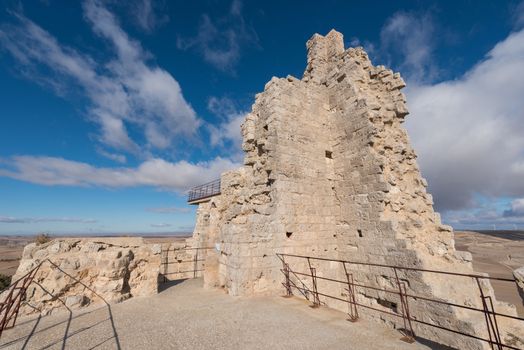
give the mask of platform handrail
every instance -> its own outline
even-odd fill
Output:
[[[188,202],[191,202],[207,198],[221,194],[221,184],[220,186],[221,179],[219,178],[207,183],[194,187],[189,191],[188,196]]]
[[[37,272],[44,263],[48,261],[52,263],[49,259],[42,260],[28,272],[15,281],[10,284],[10,286],[1,293],[4,297],[0,302],[0,337],[5,329],[13,328],[16,322],[21,304],[25,301],[27,289],[32,283]]]

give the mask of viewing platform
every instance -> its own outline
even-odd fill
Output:
[[[194,187],[189,191],[188,196],[188,204],[194,205],[203,202],[208,201],[212,197],[221,194],[220,182],[220,178],[210,182]]]

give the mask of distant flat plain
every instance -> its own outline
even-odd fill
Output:
[[[491,277],[512,277],[513,270],[524,265],[524,231],[481,231],[477,232],[467,231],[455,231],[455,242],[457,250],[469,251],[473,257],[473,266],[475,271],[488,273]],[[35,237],[27,236],[0,236],[0,274],[13,275],[16,271],[25,245],[33,241]],[[497,299],[509,302],[516,305],[520,315],[524,317],[524,309],[523,302],[518,293],[514,284],[494,281],[492,283],[496,293]],[[166,243],[180,240],[188,237],[188,235],[152,235],[144,237],[147,243]]]

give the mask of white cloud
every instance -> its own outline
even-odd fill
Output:
[[[176,136],[192,136],[201,124],[193,109],[184,98],[179,84],[167,71],[147,63],[150,54],[144,51],[138,42],[133,40],[122,30],[114,16],[97,0],[89,0],[83,3],[84,12],[95,33],[109,42],[116,52],[116,57],[108,62],[97,62],[87,55],[60,44],[52,35],[27,18],[19,14],[16,15],[17,23],[0,27],[0,44],[9,51],[21,66],[27,77],[51,86],[61,94],[66,90],[82,91],[91,102],[88,113],[89,118],[100,126],[99,140],[110,147],[138,154],[142,148],[130,137],[127,130],[128,126],[135,126],[145,130],[146,148],[165,148],[171,145]]]
[[[226,97],[219,98],[215,97],[211,97],[208,101],[208,109],[217,117],[222,120],[217,126],[213,125],[208,125],[208,129],[210,133],[210,141],[212,146],[224,146],[226,142],[230,142],[231,146],[230,150],[234,153],[241,152],[242,137],[241,130],[241,125],[246,117],[247,112],[237,110],[235,105],[232,100]]]
[[[377,49],[375,44],[367,40],[365,40],[362,42],[359,38],[355,37],[351,37],[349,43],[349,47],[363,47],[364,49],[370,57],[374,57],[378,54]]]
[[[165,4],[162,0],[161,2],[152,0],[137,0],[128,4],[131,8],[131,14],[134,16],[136,24],[143,30],[148,33],[150,33],[160,26],[168,22],[169,20],[169,16],[165,14],[164,8]]]
[[[524,1],[522,1],[516,5],[514,9],[512,9],[513,18],[513,22],[516,29],[520,29],[520,28],[524,27]]]
[[[96,150],[98,154],[99,154],[104,157],[119,163],[124,164],[127,162],[127,157],[125,156],[126,155],[109,152],[101,148],[97,148]]]
[[[435,32],[434,23],[429,13],[419,14],[403,12],[397,12],[387,20],[381,31],[381,54],[386,56],[390,61],[393,54],[399,57],[400,64],[398,66],[399,70],[403,72],[407,80],[414,81],[431,81],[438,73],[433,61],[432,56],[435,46],[436,39],[434,33]]]
[[[166,214],[188,213],[191,212],[191,209],[186,207],[159,207],[155,208],[147,208],[146,210],[150,212]]]
[[[0,223],[20,223],[24,224],[29,223],[42,223],[57,222],[80,223],[86,224],[97,223],[97,220],[92,219],[72,218],[66,217],[58,218],[36,217],[24,217],[20,218],[7,216],[0,216]]]
[[[43,185],[84,186],[97,186],[113,188],[148,186],[180,192],[181,193],[196,185],[208,182],[219,177],[222,172],[238,167],[239,165],[229,160],[218,157],[211,161],[207,162],[190,163],[184,160],[173,163],[160,159],[151,159],[144,162],[135,168],[126,167],[116,168],[109,168],[95,167],[85,163],[67,160],[62,158],[23,156],[18,156],[3,160],[0,164],[0,175],[20,180]]]
[[[507,217],[518,217],[522,219],[524,222],[524,198],[517,198],[511,202],[511,208],[508,210],[504,211],[504,216]]]
[[[177,38],[177,48],[185,50],[194,48],[202,54],[205,61],[222,71],[233,72],[234,68],[241,56],[241,47],[246,44],[258,44],[258,38],[253,28],[245,23],[242,13],[242,3],[238,0],[233,0],[228,15],[215,21],[212,20],[208,14],[203,14],[198,29],[198,33],[195,37],[189,38]]]
[[[515,197],[524,196],[524,134],[524,80],[521,73],[524,69],[524,30],[511,34],[492,49],[486,57],[462,76],[452,81],[416,86],[408,84],[407,92],[409,108],[412,114],[408,119],[406,126],[412,138],[415,149],[420,156],[419,161],[423,174],[427,178],[438,209],[443,210],[461,209],[474,205],[473,196],[479,194],[488,197],[497,197],[504,196]]]
[[[232,142],[236,150],[240,151],[240,147],[242,143],[241,126],[245,118],[245,113],[232,114],[226,122],[222,123],[217,127],[210,125],[211,146],[222,144],[227,140]]]
[[[464,210],[449,212],[445,217],[446,223],[458,228],[477,229],[484,229],[488,228],[493,229],[524,229],[524,216],[519,217],[515,216],[511,217],[502,215],[496,210],[488,210],[482,208],[474,210]]]

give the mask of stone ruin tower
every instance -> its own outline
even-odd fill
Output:
[[[344,48],[343,35],[333,30],[325,36],[315,34],[307,43],[307,66],[302,78],[272,78],[260,93],[242,125],[244,164],[240,169],[224,173],[221,178],[221,194],[199,203],[194,238],[199,246],[217,247],[207,254],[204,278],[206,287],[223,287],[231,295],[284,294],[282,264],[276,253],[295,254],[473,274],[470,253],[455,251],[452,228],[442,224],[418,167],[415,154],[402,123],[408,114],[405,95],[400,91],[406,85],[399,74],[380,66],[373,66],[363,48]],[[458,304],[482,307],[478,295],[479,288],[473,279],[455,280],[449,277],[413,271],[402,273],[401,279],[409,282],[407,289],[428,297],[452,301]],[[486,324],[482,314],[468,313],[445,305],[410,301],[411,314],[416,318],[471,333],[485,334]],[[476,349],[486,347],[483,343],[433,328],[424,328],[414,324],[416,334],[454,347]],[[399,297],[371,290],[362,290],[357,293],[358,302],[398,313]],[[357,281],[380,287],[396,288],[390,273],[364,271],[362,267],[352,270]],[[317,263],[317,275],[342,279],[346,275],[340,263]],[[400,328],[400,319],[370,312],[360,316],[379,319]],[[510,332],[503,337],[523,338],[524,331],[508,325]],[[341,285],[324,285],[343,299],[346,292]],[[347,304],[327,299],[325,305],[347,311]],[[511,306],[497,303],[496,310],[517,315]],[[491,286],[486,281],[481,285],[486,295],[494,295]]]

